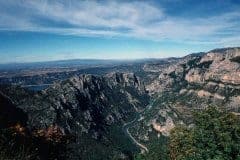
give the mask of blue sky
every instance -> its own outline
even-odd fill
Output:
[[[240,46],[240,0],[154,0],[128,0],[111,0],[107,1],[99,0],[14,0],[0,0],[0,63],[17,62],[28,62],[83,58],[112,59],[157,58],[175,56],[179,57],[193,52],[206,51],[216,48],[225,47]]]

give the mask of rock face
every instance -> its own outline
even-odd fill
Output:
[[[168,117],[166,120],[166,121],[165,125],[161,125],[161,124],[154,121],[152,123],[153,129],[165,136],[169,136],[170,130],[174,128],[175,126],[171,118],[172,117]]]
[[[155,81],[146,87],[152,94],[157,93],[162,93],[168,91],[179,92],[182,96],[188,94],[194,95],[200,98],[215,100],[219,100],[223,103],[227,102],[227,101],[231,103],[231,99],[239,94],[240,80],[240,48],[228,48],[224,49],[219,49],[213,50],[204,54],[197,54],[190,56],[184,57],[175,64],[170,65],[166,66],[162,69],[158,78],[154,80]]]
[[[112,147],[119,148],[118,136],[123,134],[121,130],[123,123],[127,122],[134,118],[136,112],[143,110],[149,102],[149,97],[142,82],[132,73],[110,73],[104,76],[82,75],[73,77],[60,83],[57,83],[45,90],[32,96],[28,97],[16,106],[28,114],[27,126],[31,129],[46,130],[52,126],[56,126],[66,135],[72,135],[76,137],[76,142],[71,145],[74,147],[78,155],[72,155],[70,156],[84,157],[84,154],[88,155],[96,149],[98,150],[92,154],[99,154],[95,157],[101,157],[101,154],[105,154],[109,148],[105,147],[114,143]],[[111,135],[114,127],[119,129],[115,135]],[[114,141],[111,136],[115,136]],[[121,153],[121,149],[116,151]],[[101,150],[96,148],[100,146]],[[96,142],[96,146],[92,145]],[[129,143],[131,144],[130,140],[128,139]],[[104,155],[103,155],[107,159],[108,157]]]
[[[209,106],[216,106],[239,115],[240,109],[240,62],[240,48],[225,48],[223,49],[218,49],[203,53],[192,54],[182,58],[177,59],[173,62],[166,63],[157,65],[158,64],[146,64],[144,70],[150,74],[158,75],[147,84],[146,88],[153,97],[153,105],[150,111],[147,112],[144,116],[145,118],[134,127],[131,132],[137,140],[150,147],[152,146],[159,135],[168,136],[170,129],[168,129],[179,123],[184,123],[188,125],[192,125],[192,112],[202,109]]]
[[[25,103],[18,106],[29,113],[29,126],[40,127],[48,126],[55,123],[63,127],[66,132],[74,132],[74,128],[78,128],[82,132],[90,132],[91,129],[96,130],[101,129],[100,125],[110,125],[115,122],[123,122],[128,119],[131,114],[135,112],[134,110],[142,110],[148,103],[149,98],[144,87],[139,80],[134,74],[113,73],[103,77],[99,77],[91,75],[84,75],[73,77],[70,79],[61,83],[58,83],[38,94]]]

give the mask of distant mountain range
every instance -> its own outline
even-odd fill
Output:
[[[76,59],[64,60],[52,61],[40,62],[36,62],[18,63],[20,62],[14,63],[10,63],[0,64],[0,70],[13,70],[32,69],[51,68],[67,68],[78,67],[82,67],[86,68],[92,66],[92,67],[101,66],[116,65],[134,63],[145,62],[155,60],[150,58],[148,59],[124,59],[81,59]]]

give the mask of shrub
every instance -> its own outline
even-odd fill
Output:
[[[169,144],[170,158],[173,160],[203,160],[207,159],[222,160],[233,160],[240,159],[240,121],[239,117],[231,113],[224,112],[219,110],[214,107],[210,107],[202,112],[196,112],[194,115],[194,127],[180,126],[177,127],[171,131]]]

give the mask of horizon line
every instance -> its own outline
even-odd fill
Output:
[[[76,58],[64,59],[48,60],[30,61],[24,61],[26,62],[20,61],[14,61],[4,62],[0,62],[0,65],[4,65],[19,64],[23,64],[40,63],[47,63],[56,62],[65,61],[82,60],[91,60],[108,61],[135,61],[139,60],[156,59],[162,59],[175,58],[179,58],[187,56],[192,54],[205,53],[211,52],[217,50],[225,49],[229,49],[240,48],[240,46],[231,46],[229,47],[220,47],[216,48],[206,51],[201,51],[189,53],[181,56],[177,56],[161,57],[151,57],[133,58]]]
[[[152,57],[144,58],[79,58],[67,59],[51,60],[41,61],[43,60],[39,61],[29,61],[21,62],[23,61],[4,62],[0,62],[0,65],[17,64],[23,64],[40,63],[46,63],[66,61],[73,61],[82,60],[82,61],[86,60],[95,61],[93,60],[100,61],[132,61],[154,59],[160,59],[177,58],[181,58],[179,57],[175,57],[169,56],[171,57],[154,57],[150,58]]]

